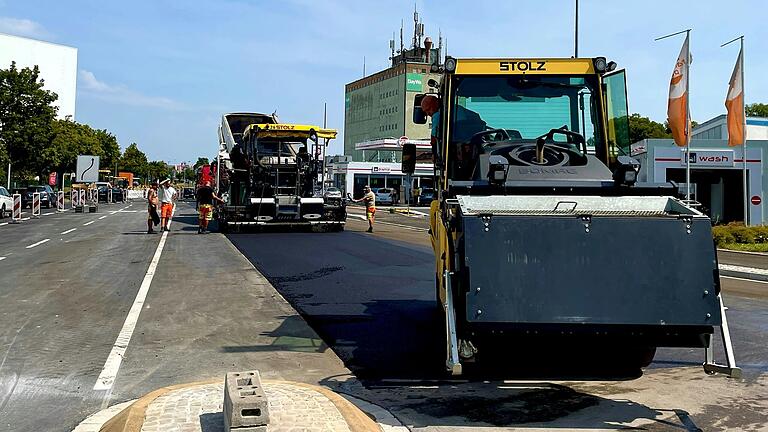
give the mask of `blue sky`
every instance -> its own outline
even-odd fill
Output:
[[[413,1],[278,0],[136,0],[129,2],[78,0],[0,0],[0,32],[26,36],[79,48],[77,120],[115,132],[122,147],[136,141],[150,158],[177,162],[215,155],[217,125],[222,112],[239,111],[277,112],[285,122],[322,123],[323,101],[328,103],[328,126],[343,129],[344,84],[360,77],[365,56],[368,73],[387,67],[389,52],[388,41],[404,19],[406,44],[411,36]],[[719,48],[720,44],[743,33],[746,37],[746,102],[768,102],[768,82],[762,75],[767,69],[768,35],[764,1],[657,1],[581,0],[580,56],[606,56],[628,70],[630,111],[664,121],[669,77],[683,37],[654,42],[654,37],[691,27],[693,56],[691,91],[692,117],[700,122],[724,112],[723,102],[738,47]],[[417,0],[417,5],[429,36],[436,38],[439,28],[447,39],[449,54],[458,57],[569,57],[573,48],[573,0],[499,1]],[[341,137],[332,145],[331,153],[341,152]]]

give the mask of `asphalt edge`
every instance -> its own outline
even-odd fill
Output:
[[[156,399],[172,391],[198,386],[222,383],[222,379],[216,379],[168,386],[157,389],[139,398],[107,420],[99,427],[98,432],[140,432],[142,428],[148,407]],[[305,388],[318,392],[331,401],[342,416],[352,432],[380,432],[383,430],[374,419],[378,417],[373,413],[368,413],[347,399],[328,388],[316,385],[298,382],[274,380],[262,380],[266,384],[282,384]],[[110,409],[111,407],[89,416],[84,422],[102,412]]]

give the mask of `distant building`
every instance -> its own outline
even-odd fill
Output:
[[[720,115],[699,125],[692,130],[690,156],[692,198],[702,204],[703,209],[715,222],[722,223],[744,220],[744,188],[743,184],[744,150],[742,146],[729,147],[725,115]],[[768,185],[768,118],[747,117],[747,157],[746,161],[749,223],[754,226],[768,222],[768,208],[763,201]],[[671,139],[646,139],[631,145],[631,155],[641,162],[640,180],[662,183],[673,181],[678,184],[681,193],[685,192],[686,167],[685,148],[676,146]]]
[[[44,89],[52,91],[58,95],[58,100],[53,104],[59,107],[57,117],[61,119],[69,118],[75,119],[75,111],[77,75],[77,48],[42,41],[0,33],[0,69],[8,69],[14,60],[18,68],[39,66],[40,78],[44,80]]]
[[[430,79],[440,80],[440,74],[436,72],[442,64],[442,37],[438,37],[437,47],[433,45],[431,38],[424,36],[424,25],[419,21],[418,14],[414,12],[414,32],[410,48],[404,48],[401,28],[400,49],[396,51],[394,39],[390,41],[391,57],[391,67],[346,84],[345,91],[344,154],[348,157],[339,163],[332,163],[330,171],[336,186],[347,192],[360,195],[363,185],[368,184],[374,188],[403,188],[404,175],[399,171],[400,149],[396,146],[360,146],[364,143],[389,142],[406,136],[409,140],[429,140],[431,123],[420,125],[412,122],[415,95],[429,91],[428,83]],[[415,178],[414,187],[431,185],[432,171]],[[421,184],[422,177],[425,184]]]

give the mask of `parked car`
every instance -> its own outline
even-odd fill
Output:
[[[195,200],[196,198],[196,192],[194,188],[190,187],[184,187],[182,191],[182,199],[189,200]]]
[[[13,199],[10,193],[5,188],[0,186],[0,219],[5,218],[6,214],[10,215],[13,210]]]
[[[324,194],[324,198],[329,199],[340,199],[342,198],[342,194],[341,190],[335,187],[327,187],[326,190]]]
[[[55,194],[51,187],[47,185],[28,186],[22,195],[22,206],[25,207],[30,206],[31,208],[33,197],[33,193],[37,192],[40,193],[40,207],[50,208],[54,206],[56,202]]]
[[[435,199],[435,190],[431,188],[422,188],[419,195],[417,205],[424,206],[430,206],[431,201]]]
[[[376,201],[377,204],[387,204],[392,205],[394,201],[394,193],[393,189],[389,188],[380,188],[375,191]]]
[[[119,187],[114,187],[112,188],[113,202],[124,202],[124,198],[125,198],[123,189]]]

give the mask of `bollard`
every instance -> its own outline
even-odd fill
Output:
[[[64,193],[63,191],[59,191],[58,193],[57,191],[57,210],[61,212],[65,210],[64,199]]]
[[[13,204],[12,223],[20,223],[21,221],[22,208],[21,194],[13,194]]]
[[[113,193],[111,188],[109,188],[107,192],[107,203],[109,204],[113,203]]]
[[[39,218],[41,213],[40,200],[40,193],[35,191],[32,195],[32,217],[37,218]]]

